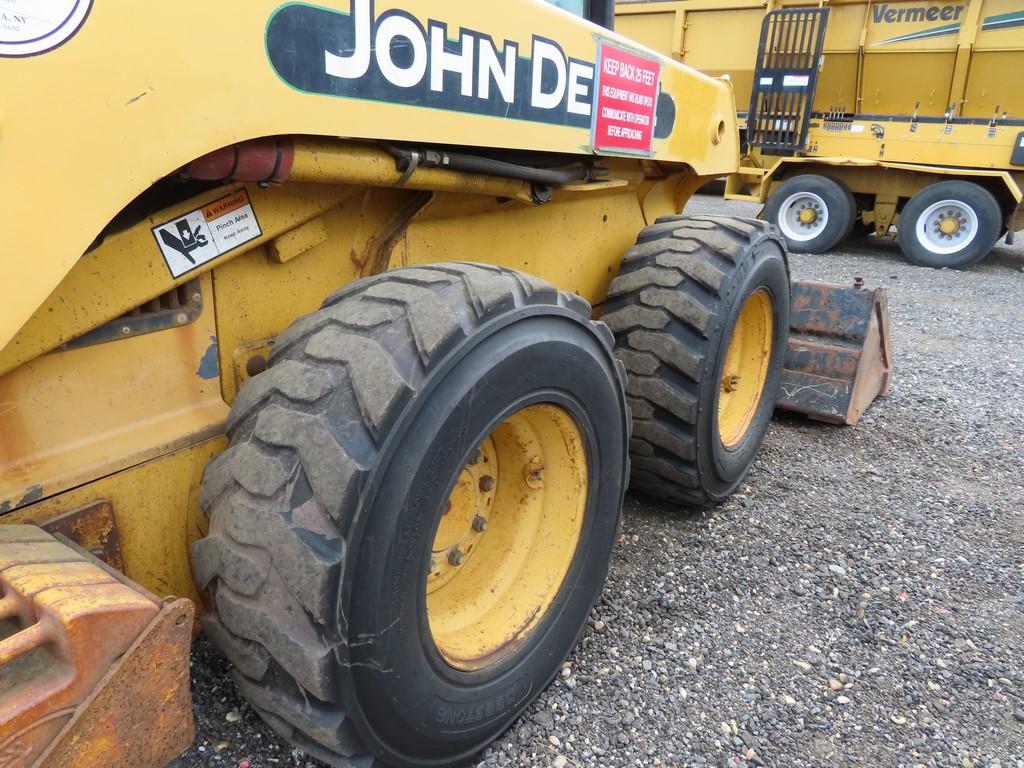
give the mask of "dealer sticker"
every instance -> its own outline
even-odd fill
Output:
[[[152,229],[165,261],[173,277],[177,278],[261,236],[262,232],[247,191],[243,189]]]
[[[22,57],[40,54],[58,47],[72,37],[83,24],[91,9],[92,0],[0,0],[0,57]]]
[[[593,126],[593,146],[595,150],[649,156],[652,152],[659,87],[660,66],[659,62],[602,41],[600,48],[596,105]]]

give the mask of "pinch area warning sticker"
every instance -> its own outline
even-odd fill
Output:
[[[660,63],[602,41],[599,60],[599,76],[594,123],[593,147],[597,151],[608,151],[649,156],[652,152],[659,85]]]
[[[261,236],[262,232],[247,191],[243,189],[152,229],[154,235],[172,276],[177,278]]]

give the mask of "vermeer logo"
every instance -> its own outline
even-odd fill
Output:
[[[966,10],[964,5],[953,5],[921,7],[893,7],[884,3],[872,7],[874,23],[894,23],[959,20],[961,15]]]
[[[889,24],[907,24],[935,22],[946,22],[909,32],[873,43],[873,45],[886,45],[913,42],[926,39],[958,35],[961,26],[960,19],[966,9],[966,5],[942,5],[920,6],[892,5],[885,2],[872,7],[872,20],[876,25]]]

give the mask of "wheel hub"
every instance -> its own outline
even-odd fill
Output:
[[[959,216],[953,211],[947,211],[936,223],[936,230],[940,235],[952,240],[955,236],[959,236],[966,224],[966,218]]]
[[[430,567],[426,577],[426,599],[429,628],[436,648],[448,664],[463,671],[477,670],[496,662],[520,645],[540,622],[558,594],[571,566],[582,529],[589,483],[587,459],[580,431],[570,413],[554,405],[533,405],[510,416],[483,441],[469,463],[462,468],[444,508],[431,549]]]
[[[749,296],[737,319],[727,351],[718,404],[718,424],[719,436],[724,447],[731,448],[740,443],[750,426],[761,400],[771,358],[774,323],[771,298],[765,289],[759,289]]]
[[[920,216],[914,226],[918,241],[933,253],[942,254],[958,253],[971,245],[979,234],[980,225],[977,213],[965,202],[951,199],[938,202],[928,207]]]
[[[818,211],[814,208],[810,206],[807,206],[800,209],[798,216],[799,220],[802,225],[809,226],[813,225],[818,220],[819,216]]]
[[[491,508],[494,500],[496,483],[495,478],[498,470],[496,452],[492,441],[488,437],[476,452],[472,460],[464,467],[446,504],[431,551],[431,563],[427,586],[428,594],[449,581],[473,553],[480,538],[486,531]]]

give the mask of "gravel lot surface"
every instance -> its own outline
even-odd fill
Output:
[[[984,263],[966,273],[920,269],[905,263],[894,244],[871,238],[829,255],[792,257],[793,276],[848,282],[856,275],[889,289],[897,371],[892,394],[874,406],[855,429],[829,427],[785,415],[776,419],[747,485],[730,501],[698,518],[627,497],[622,536],[590,627],[559,678],[479,762],[486,766],[974,766],[1024,768],[1024,272],[1024,248],[1000,246]],[[193,651],[194,695],[200,738],[177,766],[320,766],[276,737],[242,701],[215,652],[201,639]],[[699,196],[687,211],[755,214],[755,207]]]

